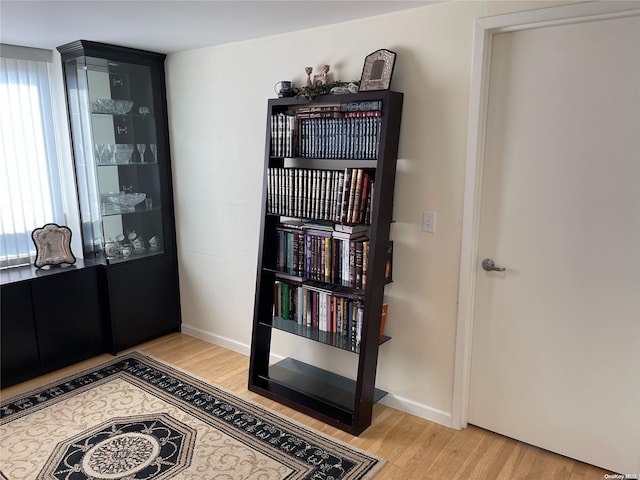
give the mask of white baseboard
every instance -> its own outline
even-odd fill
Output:
[[[250,355],[250,345],[246,344],[218,335],[187,325],[183,323],[181,327],[182,333],[208,342],[248,356]]]
[[[452,417],[450,412],[445,412],[415,401],[389,393],[380,401],[380,403],[399,410],[442,425],[447,427],[452,428]],[[183,323],[181,328],[183,333],[242,354],[248,356],[250,355],[250,345],[246,344],[187,325]],[[272,354],[272,360],[280,360],[284,357]]]
[[[404,412],[453,429],[451,412],[445,412],[415,401],[389,393],[379,401],[380,403]]]

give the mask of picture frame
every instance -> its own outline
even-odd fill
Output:
[[[68,227],[58,225],[54,223],[47,223],[43,227],[33,230],[31,235],[36,249],[36,258],[33,265],[37,268],[41,268],[46,265],[59,265],[63,263],[74,264],[76,259],[71,250],[71,240],[72,232]]]
[[[385,49],[380,49],[368,55],[365,59],[362,72],[359,91],[371,91],[388,90],[390,87],[396,56],[395,52]]]

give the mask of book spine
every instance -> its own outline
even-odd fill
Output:
[[[347,207],[346,222],[351,222],[353,217],[353,209],[354,205],[356,188],[357,188],[358,175],[361,175],[361,169],[356,169],[352,172],[350,186],[348,195],[349,199],[348,200]]]
[[[363,242],[360,241],[355,243],[355,258],[354,262],[355,266],[355,280],[354,284],[355,288],[362,288],[363,261]]]
[[[361,223],[365,223],[368,194],[371,180],[369,174],[365,173],[363,178],[362,189],[360,197],[360,203],[358,211],[358,216],[355,222]]]
[[[298,286],[296,292],[297,296],[296,309],[296,321],[300,326],[303,322],[304,304],[304,294],[302,286]]]
[[[362,190],[363,186],[364,177],[365,173],[363,169],[358,169],[358,172],[356,182],[356,187],[354,193],[353,209],[350,221],[355,223],[358,221]]]
[[[297,114],[306,113],[329,112],[341,112],[341,105],[316,105],[318,106],[313,106],[299,107],[296,111]]]
[[[342,112],[343,118],[362,118],[377,117],[381,117],[382,115],[382,111],[354,111],[350,112]]]
[[[370,241],[366,240],[363,243],[363,249],[362,272],[362,289],[366,289],[368,272],[369,252]]]
[[[305,240],[305,235],[301,232],[297,234],[298,252],[298,270],[297,275],[302,276],[305,274],[305,261],[306,263],[305,254],[305,247],[306,249]]]
[[[320,193],[319,198],[319,210],[317,218],[321,219],[325,219],[327,200],[326,196],[327,192],[327,170],[323,170],[319,172],[320,178],[320,184],[319,189]]]
[[[273,299],[272,316],[275,317],[280,317],[280,284],[279,280],[274,282],[273,291]]]
[[[281,319],[288,319],[290,314],[289,307],[289,284],[285,283],[281,283],[281,294],[282,312]]]
[[[350,240],[349,245],[349,265],[348,278],[348,282],[350,286],[355,286],[355,278],[356,274],[355,269],[356,247],[356,242]]]
[[[340,110],[344,112],[382,110],[382,100],[371,100],[369,101],[345,102],[340,104]]]
[[[320,112],[298,113],[296,114],[296,118],[300,120],[313,119],[325,119],[342,118],[345,114],[341,112],[330,112]]]

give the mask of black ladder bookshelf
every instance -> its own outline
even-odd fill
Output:
[[[373,404],[386,394],[375,387],[379,346],[390,339],[381,335],[380,326],[385,284],[389,281],[387,267],[403,94],[391,91],[374,91],[343,95],[325,95],[312,98],[281,98],[268,100],[259,255],[248,389],[355,435],[359,434],[371,424]],[[270,365],[272,333],[274,329],[349,351],[357,356],[357,374],[354,380],[291,358]],[[365,236],[357,240],[340,240],[332,230],[332,225],[364,226]],[[361,209],[351,213],[348,200]],[[350,270],[344,265],[348,260],[354,263]],[[283,241],[282,231],[288,232]]]

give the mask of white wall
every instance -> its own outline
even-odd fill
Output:
[[[267,99],[275,96],[273,86],[278,80],[291,79],[300,86],[305,80],[304,67],[330,64],[334,80],[359,80],[364,56],[380,48],[388,48],[398,53],[391,89],[405,93],[394,207],[394,282],[385,291],[390,306],[386,332],[394,338],[380,349],[377,385],[391,393],[386,403],[449,426],[452,401],[464,174],[472,44],[474,22],[477,17],[560,4],[556,2],[506,2],[463,1],[433,5],[377,17],[251,41],[171,54],[166,61],[179,253],[183,330],[245,353],[250,345],[259,231]],[[352,376],[355,371],[355,355],[277,332],[273,352],[283,356],[291,355]],[[421,232],[422,210],[437,211],[436,234]]]

